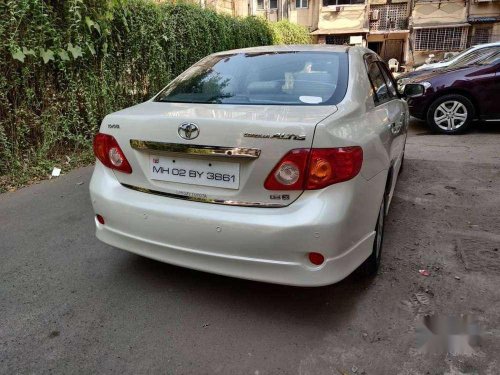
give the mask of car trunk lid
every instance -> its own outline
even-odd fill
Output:
[[[269,191],[264,188],[264,183],[268,175],[283,156],[294,148],[311,148],[316,124],[337,110],[335,106],[297,106],[166,103],[150,101],[107,116],[103,121],[101,132],[114,135],[133,169],[131,175],[115,171],[116,178],[125,186],[147,192],[173,197],[214,203],[253,206],[285,206],[296,200],[302,191]],[[182,124],[185,129],[178,129]]]

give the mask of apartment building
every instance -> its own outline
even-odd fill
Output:
[[[386,61],[396,59],[403,70],[421,64],[432,55],[434,60],[442,59],[446,53],[460,51],[472,45],[496,41],[500,41],[500,0],[191,0],[203,6],[214,9],[219,12],[237,16],[257,15],[274,22],[284,19],[304,26],[309,29],[315,43],[322,44],[338,44],[363,45],[375,51]]]
[[[402,65],[407,61],[409,53],[409,36],[408,21],[410,13],[410,5],[408,0],[372,0],[368,2],[363,0],[253,0],[253,14],[263,16],[270,20],[279,20],[284,18],[309,28],[314,41],[319,44],[343,44],[367,46],[380,54],[385,61],[395,57]]]
[[[262,16],[272,21],[286,19],[308,27],[317,44],[339,44],[364,45],[375,51],[386,61],[395,57],[403,68],[421,64],[432,54],[436,60],[444,57],[444,53],[460,51],[471,45],[500,40],[500,0],[249,0],[249,14]]]
[[[409,38],[410,33],[409,26],[409,18],[411,9],[411,5],[408,0],[371,0],[369,6],[369,33],[367,37],[367,47],[376,52],[386,61],[391,59],[395,59],[403,66],[408,63],[410,47]]]

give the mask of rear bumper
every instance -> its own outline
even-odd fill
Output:
[[[320,286],[338,282],[355,270],[371,253],[374,235],[374,228],[379,204],[377,186],[384,186],[385,176],[377,176],[368,181],[359,176],[352,180],[321,191],[307,192],[290,206],[279,208],[260,208],[223,206],[168,198],[124,188],[116,179],[111,171],[97,163],[90,186],[91,197],[95,212],[105,217],[105,225],[96,222],[96,235],[102,242],[147,257],[172,264],[213,273],[253,280],[300,286]],[[312,251],[321,252],[325,257],[325,262],[319,267],[308,262],[307,253]]]

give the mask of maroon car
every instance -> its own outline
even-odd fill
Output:
[[[426,120],[432,129],[440,133],[455,134],[463,132],[470,128],[474,119],[478,119],[486,121],[500,121],[500,52],[496,52],[482,60],[470,65],[465,65],[450,69],[431,72],[417,77],[415,81],[407,84],[404,89],[411,115],[420,119]]]

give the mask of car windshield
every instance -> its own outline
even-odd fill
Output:
[[[471,65],[471,64],[478,63],[499,52],[500,51],[500,47],[492,47],[490,48],[482,48],[470,53],[469,54],[458,59],[456,61],[449,65],[449,68],[453,68]]]
[[[266,52],[264,53],[243,53],[209,56],[190,68],[175,79],[156,97],[155,101],[168,102],[195,103],[240,104],[314,105],[336,104],[342,100],[346,92],[348,76],[348,60],[346,52]]]

